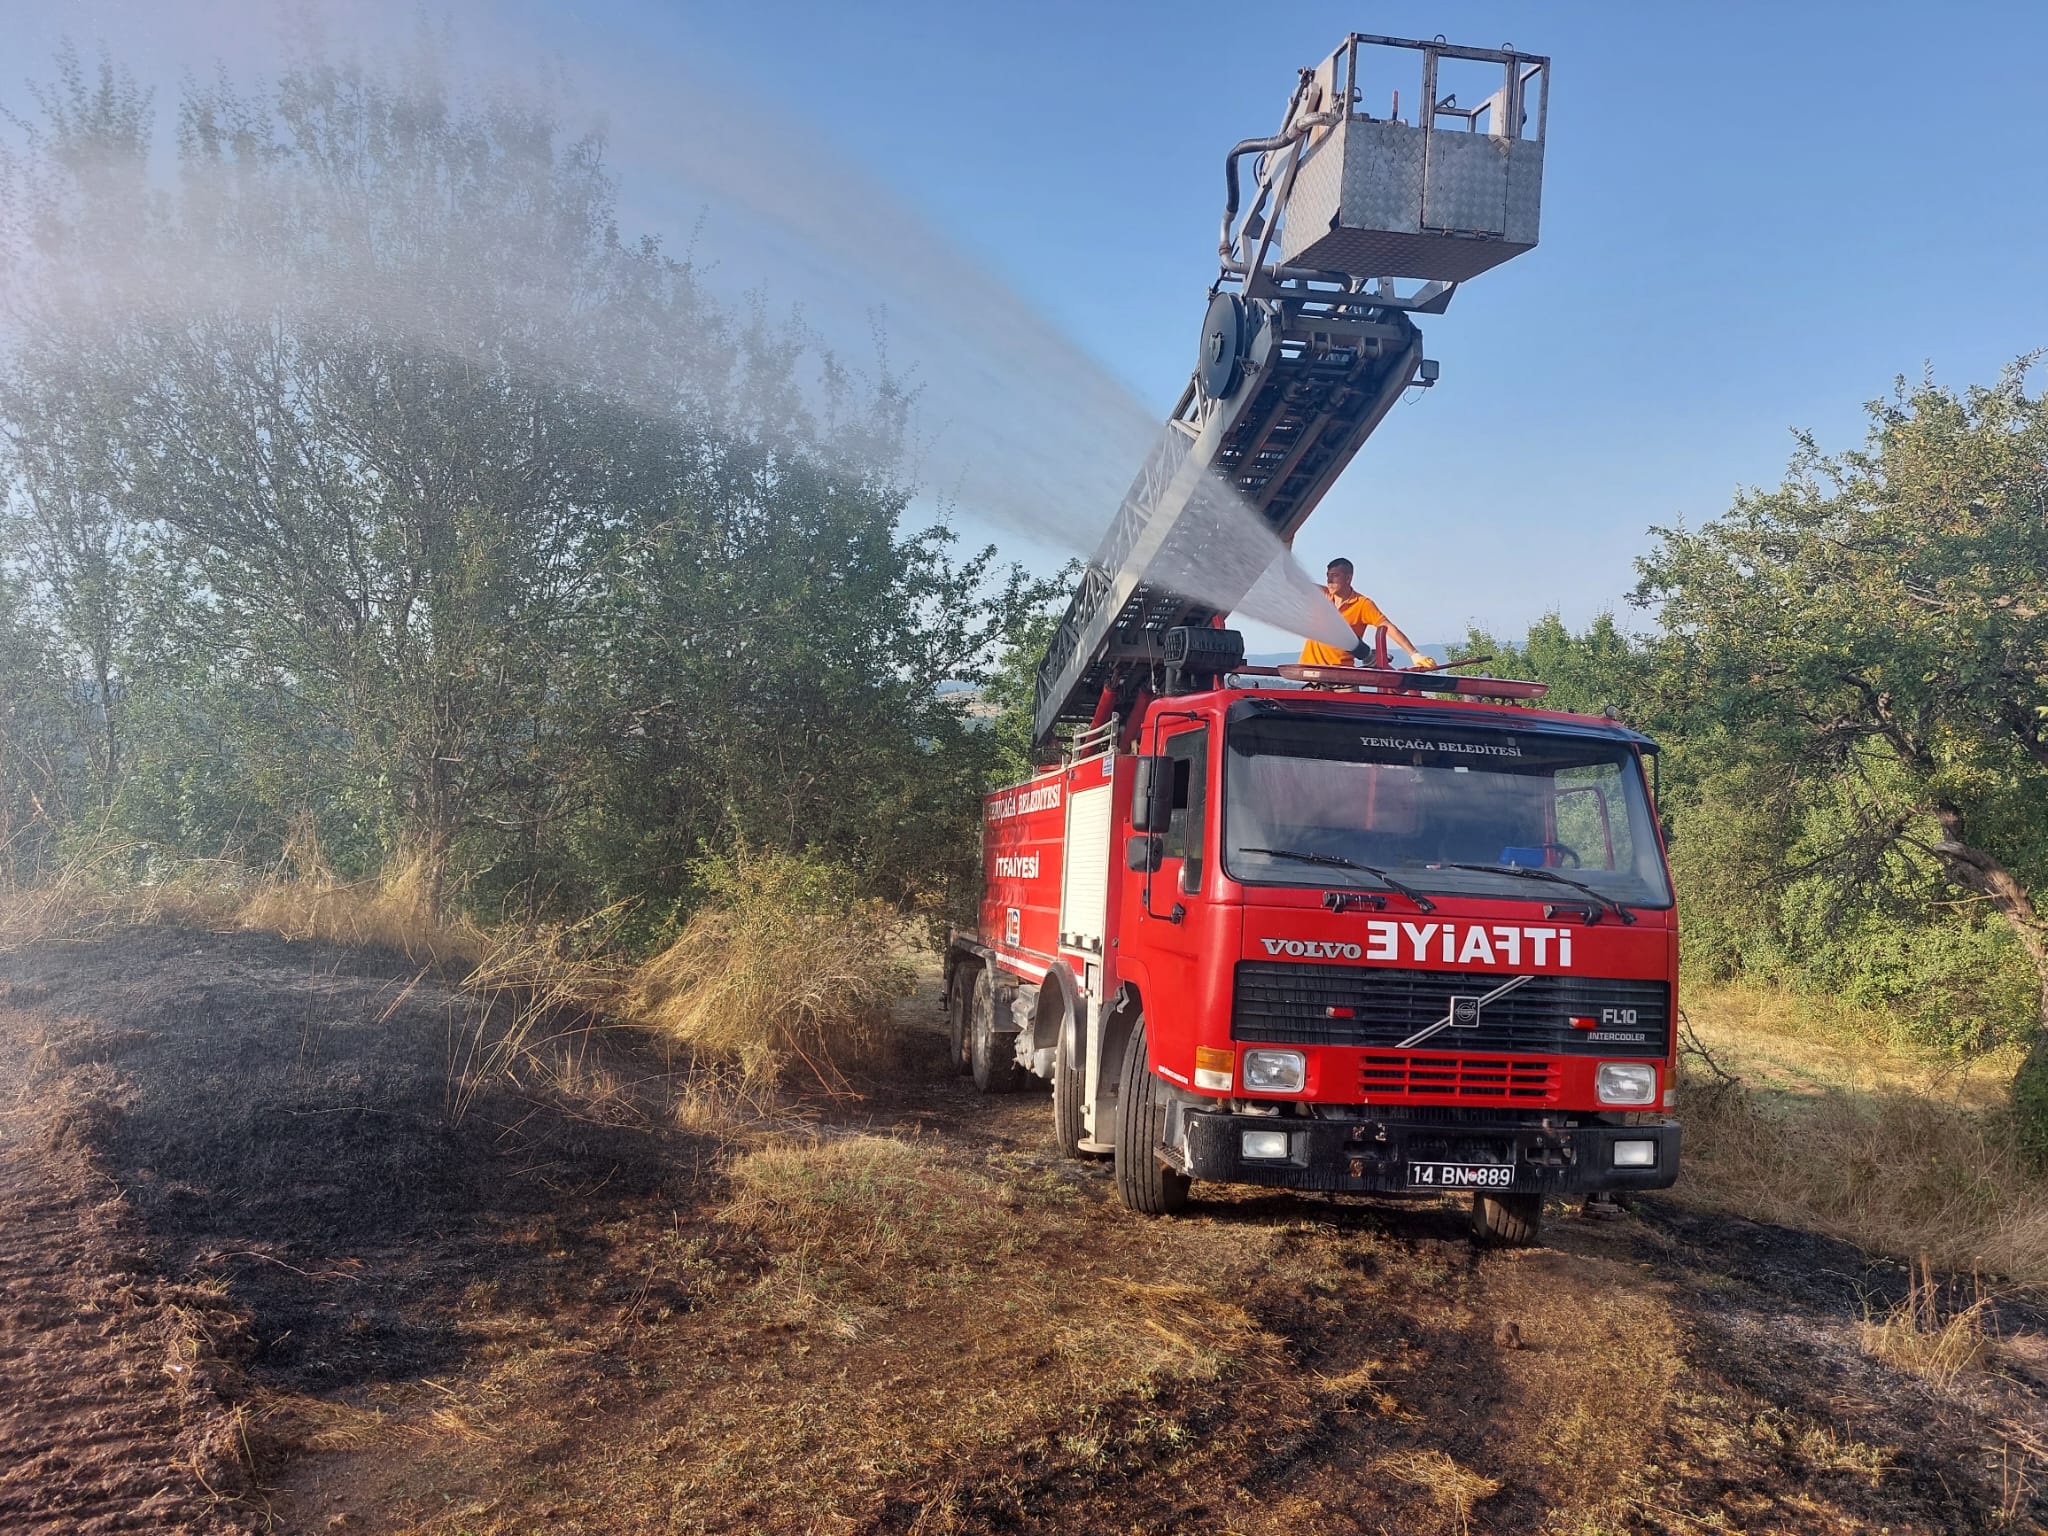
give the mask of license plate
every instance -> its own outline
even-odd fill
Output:
[[[1459,1190],[1479,1190],[1512,1188],[1517,1170],[1509,1164],[1470,1163],[1411,1162],[1408,1166],[1408,1182],[1411,1187]]]

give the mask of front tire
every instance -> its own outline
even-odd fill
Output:
[[[1191,1179],[1162,1165],[1157,1154],[1166,1129],[1167,1097],[1159,1078],[1149,1070],[1145,1026],[1141,1018],[1128,1039],[1122,1064],[1114,1157],[1114,1177],[1119,1196],[1128,1209],[1146,1215],[1176,1214],[1187,1205]]]
[[[1473,1196],[1472,1224],[1474,1237],[1483,1244],[1502,1247],[1525,1247],[1533,1245],[1539,1240],[1543,1214],[1543,1197],[1539,1194],[1494,1195],[1480,1193]]]
[[[1023,1074],[1015,1059],[1015,1036],[995,1032],[995,985],[988,967],[977,969],[972,988],[970,1005],[971,1069],[976,1088],[984,1094],[1002,1094],[1014,1092],[1020,1087]]]

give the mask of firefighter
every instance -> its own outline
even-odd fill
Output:
[[[1354,634],[1363,639],[1368,629],[1376,625],[1384,625],[1390,643],[1407,651],[1413,668],[1430,669],[1436,666],[1435,660],[1419,651],[1371,598],[1357,591],[1353,585],[1354,564],[1342,557],[1330,561],[1326,570],[1326,593]],[[1342,666],[1357,664],[1354,656],[1322,642],[1310,640],[1305,643],[1300,660],[1303,665]]]

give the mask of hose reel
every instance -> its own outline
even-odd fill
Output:
[[[1203,397],[1219,401],[1231,397],[1243,381],[1245,358],[1257,325],[1255,313],[1237,293],[1217,293],[1211,300],[1203,324],[1197,371],[1197,382]]]

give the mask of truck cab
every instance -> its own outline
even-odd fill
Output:
[[[1155,1215],[1181,1209],[1195,1180],[1372,1194],[1471,1194],[1480,1235],[1501,1242],[1533,1240],[1546,1196],[1669,1186],[1679,1165],[1674,1074],[1676,919],[1649,771],[1655,744],[1617,722],[1467,697],[1430,697],[1398,688],[1244,686],[1236,679],[1148,702],[1134,721],[1084,734],[1058,769],[990,798],[984,825],[988,878],[979,933],[956,936],[948,972],[958,1040],[981,1085],[997,1091],[1032,1073],[1053,1079],[1056,1128],[1064,1151],[1111,1154],[1124,1203]]]

